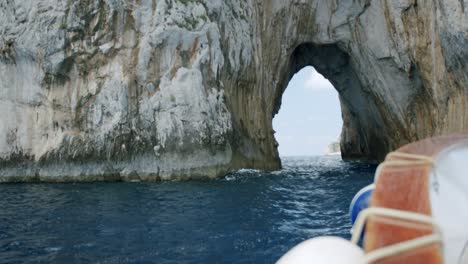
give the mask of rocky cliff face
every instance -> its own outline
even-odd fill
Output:
[[[468,72],[465,65],[468,61],[468,16],[464,8],[467,0],[424,1],[408,0],[359,1],[319,0],[95,0],[0,0],[0,181],[152,180],[180,178],[215,177],[237,168],[278,169],[280,165],[271,121],[281,104],[281,95],[292,75],[306,65],[311,65],[331,81],[339,92],[344,122],[341,146],[344,158],[381,159],[387,152],[405,143],[428,136],[468,129]]]

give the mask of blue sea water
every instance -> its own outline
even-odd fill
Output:
[[[331,235],[349,238],[350,221],[348,211],[350,201],[358,190],[372,182],[375,166],[359,163],[345,163],[336,156],[322,157],[299,157],[283,159],[284,170],[269,173],[247,170],[238,172],[217,180],[155,183],[38,184],[0,185],[0,263],[273,263],[290,248],[305,239],[325,235]]]

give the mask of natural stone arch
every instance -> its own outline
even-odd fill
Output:
[[[291,56],[288,71],[285,75],[285,79],[282,83],[283,89],[277,89],[275,106],[273,115],[277,113],[280,107],[282,94],[287,84],[294,74],[306,66],[312,66],[321,74],[331,82],[339,94],[341,104],[343,123],[342,140],[341,144],[343,159],[365,159],[371,161],[381,160],[385,154],[389,151],[388,141],[383,133],[377,132],[383,128],[381,113],[375,102],[369,98],[370,91],[366,92],[353,66],[349,55],[345,52],[336,44],[330,44],[318,45],[311,43],[304,43],[295,48]]]
[[[282,4],[278,1],[268,1],[262,5],[259,14],[261,43],[255,69],[258,73],[250,93],[243,98],[261,105],[248,104],[247,108],[253,113],[254,119],[245,114],[242,118],[255,120],[244,135],[255,143],[250,149],[257,147],[262,161],[245,162],[259,168],[277,168],[279,163],[271,122],[281,102],[281,95],[292,75],[305,65],[311,65],[334,84],[340,94],[344,122],[342,142],[343,155],[347,159],[382,160],[388,152],[406,143],[430,136],[466,129],[468,109],[463,101],[468,90],[458,85],[467,75],[449,69],[457,63],[468,59],[460,53],[450,60],[443,54],[454,55],[450,46],[457,42],[454,31],[460,30],[458,20],[466,16],[458,2],[453,1],[440,4],[410,1],[397,5],[389,1],[299,1],[292,5]],[[338,68],[326,67],[327,60],[344,62]],[[456,16],[436,17],[436,12],[447,13],[448,8]],[[266,112],[262,118],[261,110]],[[466,38],[460,36],[459,41]]]

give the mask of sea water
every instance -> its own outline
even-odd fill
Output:
[[[0,185],[0,263],[273,263],[293,246],[306,239],[318,236],[329,235],[349,238],[351,225],[348,210],[351,199],[358,190],[372,182],[375,166],[359,163],[342,162],[338,156],[283,158],[283,170],[271,173],[248,170],[243,170],[217,180],[151,183],[39,184]]]

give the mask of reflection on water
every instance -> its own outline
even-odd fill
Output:
[[[350,226],[348,214],[349,202],[358,190],[372,181],[374,166],[356,163],[344,163],[336,157],[283,158],[284,169],[278,172],[266,173],[244,170],[217,180],[203,181],[151,183],[42,184],[18,185],[0,185],[0,262],[51,263],[226,263],[272,263],[294,245],[307,238],[323,235],[336,235],[348,238]]]

